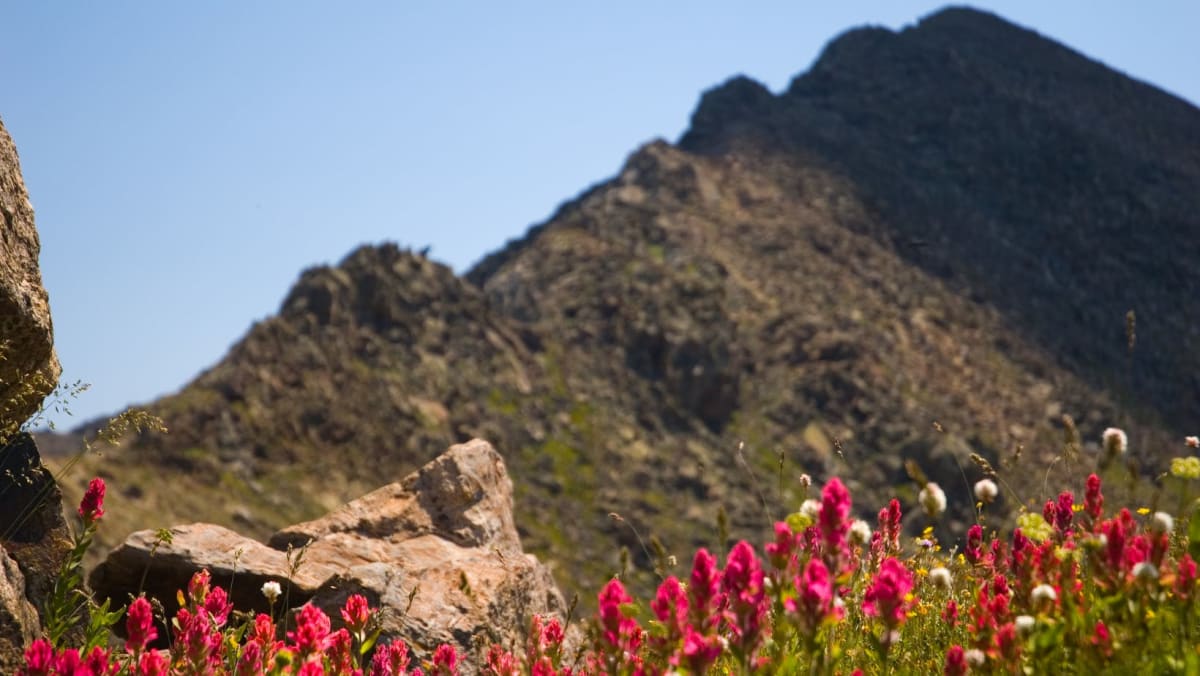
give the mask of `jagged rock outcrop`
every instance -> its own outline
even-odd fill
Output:
[[[34,221],[34,212],[21,175],[17,151],[12,139],[0,120],[0,434],[9,435],[35,412],[57,383],[61,370],[53,348],[53,332],[47,294],[42,282],[38,262],[40,244]]]
[[[500,455],[486,442],[478,439],[454,447],[402,481],[384,486],[314,521],[294,525],[275,534],[267,545],[211,524],[194,524],[172,528],[170,542],[161,542],[151,530],[134,534],[93,571],[90,580],[98,595],[121,599],[142,589],[155,598],[171,599],[196,571],[208,568],[215,583],[232,588],[234,606],[266,612],[270,606],[258,592],[264,582],[275,579],[288,588],[288,603],[295,608],[310,600],[340,622],[338,611],[351,593],[362,593],[379,608],[383,637],[405,639],[422,655],[444,642],[453,643],[482,662],[483,650],[494,641],[509,646],[519,645],[532,614],[564,615],[567,609],[550,573],[535,557],[523,552],[512,515],[512,484]]]
[[[38,613],[27,597],[24,577],[17,563],[0,547],[0,673],[14,673],[25,664],[22,655],[25,648],[37,636],[40,626]]]

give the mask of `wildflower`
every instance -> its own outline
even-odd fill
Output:
[[[945,510],[947,505],[947,500],[944,491],[935,482],[929,482],[925,486],[919,493],[918,500],[928,515],[932,518],[936,518],[942,514]]]
[[[142,653],[138,663],[137,676],[167,676],[169,667],[167,659],[163,654],[155,650],[151,650]]]
[[[674,576],[670,576],[659,586],[655,600],[651,602],[651,607],[659,621],[670,630],[672,637],[682,636],[688,617],[688,599],[678,579]]]
[[[488,672],[497,676],[519,676],[521,672],[519,663],[516,657],[511,653],[505,650],[499,644],[492,644],[486,656],[486,662],[488,666]]]
[[[906,597],[912,589],[913,583],[911,574],[899,560],[890,557],[883,561],[878,572],[866,590],[862,606],[863,612],[869,616],[881,618],[887,627],[894,628],[902,624],[905,618]]]
[[[1185,438],[1186,446],[1190,448],[1195,449],[1200,448],[1200,437],[1194,436],[1189,436]]]
[[[968,530],[966,544],[964,551],[965,556],[970,563],[976,564],[981,561],[983,554],[982,546],[983,534],[982,527],[978,524],[974,524]]]
[[[72,648],[67,648],[58,654],[55,664],[55,673],[64,675],[68,674],[72,675],[84,673],[82,661],[78,649]]]
[[[974,488],[974,494],[979,501],[986,504],[990,503],[997,497],[999,492],[996,484],[991,480],[985,478],[975,483]]]
[[[1175,582],[1175,592],[1180,598],[1185,600],[1190,599],[1195,588],[1198,575],[1197,572],[1197,564],[1188,553],[1184,553],[1177,566],[1177,572]]]
[[[376,648],[372,661],[370,672],[372,676],[399,676],[406,673],[409,662],[408,646],[402,641],[394,641]]]
[[[151,605],[145,597],[138,597],[131,603],[126,611],[126,631],[127,635],[126,648],[130,653],[136,653],[144,649],[150,642],[155,640],[158,634],[154,624],[153,611]]]
[[[1057,593],[1052,586],[1043,583],[1038,585],[1032,590],[1030,598],[1033,605],[1038,606],[1047,602],[1053,602],[1057,600]]]
[[[1109,427],[1102,433],[1102,444],[1104,451],[1106,461],[1110,461],[1117,456],[1124,455],[1127,451],[1128,442],[1126,433],[1122,429]]]
[[[1174,476],[1185,479],[1200,479],[1200,458],[1193,456],[1184,458],[1174,458],[1171,462],[1170,473]]]
[[[622,607],[632,602],[623,585],[618,579],[612,579],[607,583],[598,596],[598,613],[604,637],[611,647],[634,654],[642,641],[642,633],[635,620],[626,615]]]
[[[22,673],[28,676],[48,676],[54,672],[54,649],[51,643],[46,638],[39,638],[24,651],[25,667]]]
[[[324,668],[321,662],[307,662],[302,664],[297,674],[299,676],[325,676]]]
[[[1017,636],[1017,629],[1015,624],[1011,622],[1004,625],[998,629],[995,635],[995,641],[996,647],[1000,653],[1006,660],[1015,661],[1018,657],[1020,652],[1021,644]]]
[[[1173,532],[1174,528],[1174,521],[1172,516],[1165,512],[1159,511],[1154,514],[1149,525],[1151,531],[1157,534],[1169,534]]]
[[[232,603],[228,600],[228,596],[224,589],[218,586],[212,589],[207,595],[204,602],[204,609],[208,612],[216,626],[220,627],[225,624],[232,609]]]
[[[106,489],[104,480],[98,477],[91,480],[78,508],[78,513],[85,525],[91,525],[100,519],[104,514],[103,505]]]
[[[728,595],[727,607],[725,615],[733,634],[735,647],[747,655],[751,653],[758,643],[768,605],[763,586],[763,572],[752,546],[744,540],[738,542],[730,552],[722,579],[722,585]]]
[[[944,590],[951,590],[953,583],[952,573],[947,568],[939,566],[929,570],[928,579],[934,586]]]
[[[1102,512],[1103,501],[1104,501],[1101,491],[1101,479],[1094,473],[1089,475],[1086,481],[1085,500],[1085,511],[1094,519],[1098,519]]]
[[[296,615],[296,630],[287,634],[289,640],[293,642],[298,653],[303,656],[324,651],[331,627],[329,618],[323,611],[307,602]]]
[[[455,676],[458,672],[458,662],[459,658],[454,647],[451,645],[443,643],[435,650],[432,661],[431,676]]]
[[[202,569],[193,575],[188,584],[188,597],[195,605],[202,605],[207,597],[210,589],[211,575],[207,569]]]
[[[690,599],[690,617],[693,624],[702,629],[715,622],[715,609],[722,604],[720,589],[720,575],[715,558],[706,549],[702,548],[695,553],[688,589]]]
[[[821,532],[828,551],[839,551],[845,547],[845,537],[848,530],[848,520],[851,509],[851,500],[849,492],[839,479],[833,478],[825,486],[822,492],[821,506],[818,517]]]
[[[946,606],[941,615],[941,619],[952,628],[956,626],[959,616],[958,606],[955,600],[952,599],[947,602]]]
[[[775,536],[775,542],[765,544],[765,550],[773,566],[779,570],[787,569],[797,544],[797,538],[791,527],[785,522],[776,522],[774,526]]]
[[[715,662],[722,652],[722,641],[717,635],[705,635],[698,632],[690,625],[685,628],[684,640],[682,650],[682,660],[694,673],[703,674]]]
[[[947,651],[944,669],[945,676],[964,676],[969,670],[964,649],[959,645],[954,645]]]
[[[802,574],[795,577],[793,583],[798,595],[785,601],[785,607],[788,613],[796,617],[805,636],[812,636],[826,619],[838,617],[840,613],[834,605],[834,592],[828,569],[819,559],[814,558],[807,563]]]
[[[279,583],[273,580],[264,583],[260,591],[269,603],[273,604],[280,595],[282,591]]]
[[[806,491],[812,485],[812,480],[810,475],[806,473],[800,475],[799,481],[801,488]]]
[[[348,629],[353,633],[359,633],[363,631],[370,617],[371,613],[367,599],[363,596],[359,594],[353,594],[347,600],[341,612],[341,616]]]
[[[1146,561],[1141,561],[1134,566],[1132,571],[1135,578],[1140,580],[1151,581],[1159,578],[1159,570],[1152,562]]]
[[[1027,636],[1033,632],[1036,624],[1036,620],[1033,616],[1027,615],[1021,615],[1015,618],[1014,623],[1017,632],[1022,636]]]
[[[799,511],[800,514],[808,518],[811,522],[815,523],[820,512],[821,504],[818,500],[809,498],[805,500],[801,505]]]
[[[1113,651],[1112,640],[1109,630],[1103,621],[1097,620],[1091,642],[1095,646],[1103,656],[1111,656]]]
[[[867,546],[871,541],[871,528],[866,522],[860,519],[856,519],[851,524],[848,535],[848,539],[850,543],[860,546]]]
[[[1046,522],[1054,527],[1058,533],[1063,534],[1069,531],[1073,518],[1073,494],[1069,492],[1063,492],[1059,496],[1057,501],[1047,501],[1044,506],[1043,517]]]

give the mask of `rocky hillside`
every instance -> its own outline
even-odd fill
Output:
[[[556,215],[460,277],[432,261],[390,245],[362,247],[336,266],[305,271],[276,316],[258,324],[217,364],[175,395],[149,405],[165,419],[171,434],[146,436],[74,468],[79,479],[96,470],[110,478],[110,544],[134,529],[203,519],[261,536],[402,476],[452,444],[476,436],[489,439],[505,457],[516,485],[517,518],[527,549],[552,562],[565,592],[586,594],[620,567],[623,546],[643,573],[653,567],[652,537],[683,559],[697,544],[718,548],[722,520],[732,535],[761,534],[803,499],[797,476],[844,477],[866,515],[897,493],[919,526],[906,459],[948,490],[953,509],[941,526],[946,537],[961,533],[972,511],[967,484],[980,476],[968,457],[975,451],[999,466],[1008,486],[1004,508],[1038,503],[1095,458],[1052,463],[1063,450],[1063,414],[1073,415],[1085,440],[1113,423],[1130,427],[1136,452],[1171,450],[1200,409],[1197,279],[1186,267],[1200,248],[1200,110],[991,15],[954,8],[899,32],[854,30],[833,41],[812,69],[779,96],[742,77],[706,93],[680,143],[655,142],[635,151],[617,175],[562,206]],[[1124,317],[1137,312],[1137,346],[1129,356]]]

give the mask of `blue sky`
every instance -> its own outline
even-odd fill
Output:
[[[460,270],[549,215],[558,204],[617,171],[626,155],[648,139],[679,137],[702,90],[742,72],[779,91],[838,33],[863,23],[899,28],[942,6],[936,2],[615,2],[598,3],[234,2],[19,2],[6,3],[0,116],[17,144],[42,239],[41,266],[50,297],[64,379],[89,381],[93,388],[71,404],[75,417],[53,416],[64,427],[176,390],[223,355],[254,321],[273,313],[303,267],[335,262],[359,243],[390,240],[415,247],[432,246],[432,257]],[[1058,1],[976,4],[1194,102],[1200,101],[1199,2]]]

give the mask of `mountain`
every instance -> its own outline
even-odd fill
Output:
[[[944,486],[952,504],[938,534],[959,537],[975,516],[969,485],[980,477],[972,452],[995,464],[1006,487],[1001,511],[1040,504],[1066,486],[1076,487],[1096,457],[1069,453],[1074,425],[1093,452],[1102,429],[1118,423],[1133,437],[1133,470],[1158,471],[1200,409],[1197,279],[1189,270],[1200,236],[1200,110],[995,16],[968,9],[946,9],[901,32],[859,28],[834,39],[811,69],[778,95],[746,78],[735,78],[705,94],[679,143],[653,142],[634,152],[617,175],[564,204],[552,218],[483,260],[464,276],[395,245],[363,246],[337,265],[305,271],[275,316],[256,324],[222,360],[176,394],[150,404],[172,431],[143,436],[73,467],[67,490],[95,471],[111,479],[109,544],[133,529],[204,519],[259,536],[318,514],[418,467],[452,443],[481,435],[504,454],[516,486],[517,519],[527,549],[551,562],[564,589],[586,595],[622,565],[621,547],[645,580],[661,546],[683,562],[696,545],[722,549],[721,536],[762,535],[806,496],[798,475],[844,477],[864,518],[899,494],[915,531],[927,524],[913,502],[921,473]],[[1133,350],[1125,327],[1128,310],[1137,313]]]

